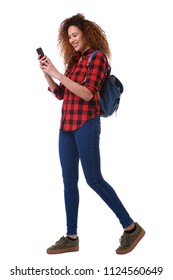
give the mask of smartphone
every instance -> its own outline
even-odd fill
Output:
[[[41,55],[40,57],[41,59],[44,55],[44,53],[42,49],[42,48],[37,48],[36,50],[39,56],[40,55]]]

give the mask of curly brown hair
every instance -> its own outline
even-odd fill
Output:
[[[89,20],[86,20],[84,15],[79,13],[69,18],[66,18],[60,25],[58,39],[58,46],[60,49],[61,55],[63,56],[66,69],[72,64],[74,55],[75,55],[75,51],[71,44],[69,43],[68,32],[68,28],[73,25],[74,26],[78,27],[84,34],[86,38],[87,42],[89,42],[90,47],[94,50],[98,49],[102,51],[110,58],[111,54],[108,42],[105,33],[100,26],[96,24],[96,23]]]

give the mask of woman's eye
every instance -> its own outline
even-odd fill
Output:
[[[77,36],[77,34],[73,34],[72,36],[68,36],[68,38],[69,40],[73,38],[76,38]]]

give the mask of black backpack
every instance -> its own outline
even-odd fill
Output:
[[[100,103],[101,109],[103,113],[101,116],[103,117],[107,117],[112,115],[112,114],[118,110],[120,101],[121,95],[122,94],[124,89],[122,84],[117,77],[112,74],[110,74],[111,72],[111,68],[107,60],[107,70],[105,74],[105,79],[102,85],[100,92]],[[92,52],[89,58],[87,67],[89,67],[91,61],[93,57],[97,52],[102,52],[99,50],[95,50],[97,51]]]

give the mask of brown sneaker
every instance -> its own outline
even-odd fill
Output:
[[[143,237],[145,234],[145,232],[143,228],[137,223],[136,224],[136,228],[134,232],[129,234],[129,233],[124,232],[120,239],[120,246],[116,249],[116,253],[119,254],[126,254],[130,252],[135,248],[138,243]]]
[[[68,238],[63,236],[63,237],[60,238],[59,241],[56,242],[55,245],[53,245],[47,249],[47,253],[50,254],[59,254],[69,252],[74,252],[79,250],[79,238],[75,239],[76,240],[71,240]]]

